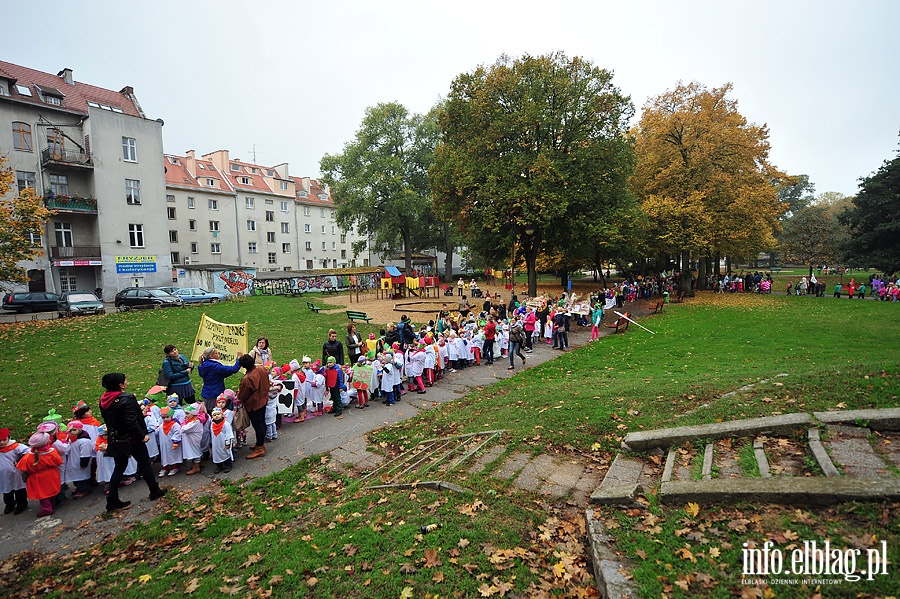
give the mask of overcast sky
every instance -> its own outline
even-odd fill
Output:
[[[640,110],[647,99],[674,87],[678,81],[698,81],[711,88],[732,81],[741,112],[752,122],[770,127],[771,161],[789,174],[808,173],[817,190],[856,194],[859,181],[895,155],[900,139],[900,72],[897,65],[896,27],[900,20],[900,2],[893,0],[657,1],[513,2],[471,1],[441,2],[257,0],[251,3],[223,0],[128,2],[119,0],[3,1],[4,30],[0,44],[0,59],[55,74],[64,67],[73,68],[75,80],[115,90],[131,85],[149,118],[162,118],[165,152],[230,150],[233,157],[255,162],[271,166],[287,161],[293,176],[318,176],[321,155],[340,152],[358,128],[366,108],[380,102],[398,101],[414,112],[426,112],[448,92],[452,78],[506,54],[515,57],[561,50],[614,72],[614,82]]]

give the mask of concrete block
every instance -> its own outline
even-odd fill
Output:
[[[868,501],[895,500],[900,498],[900,478],[802,477],[773,477],[772,478],[724,479],[668,482],[661,486],[659,495],[661,502],[671,504],[751,501],[755,503],[772,503],[820,505],[848,501]]]
[[[636,585],[629,579],[628,566],[611,548],[611,540],[606,534],[601,522],[594,517],[594,511],[589,508],[586,512],[587,529],[590,539],[591,551],[596,581],[601,594],[604,599],[632,599],[638,597]]]
[[[821,422],[830,424],[866,422],[868,427],[873,430],[900,430],[900,408],[889,408],[885,409],[871,409],[840,411],[814,412],[813,416]]]
[[[592,493],[590,499],[591,503],[597,503],[611,505],[627,505],[633,503],[638,494],[642,493],[642,487],[636,483],[631,484],[619,485],[602,485]]]
[[[791,433],[798,428],[808,426],[812,421],[812,417],[804,412],[784,415],[740,420],[718,423],[634,432],[627,434],[621,445],[624,449],[634,451],[645,451],[655,448],[666,448],[680,445],[687,441],[702,439],[719,439],[729,437],[745,437],[766,434],[770,435]]]
[[[702,466],[702,478],[709,481],[712,477],[712,468],[714,457],[714,443],[710,443],[705,446],[703,465]]]
[[[819,439],[819,433],[818,429],[809,429],[809,439],[808,444],[813,455],[826,477],[836,477],[840,475],[830,458],[827,452]]]

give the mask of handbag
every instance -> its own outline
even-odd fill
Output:
[[[242,407],[235,410],[234,417],[232,422],[234,430],[243,430],[249,427],[251,424],[249,417],[245,408]]]
[[[158,372],[158,376],[156,384],[165,388],[168,389],[170,383],[169,379],[161,367]]]

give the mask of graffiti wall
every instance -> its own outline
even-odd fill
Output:
[[[311,276],[292,275],[285,273],[284,277],[259,279],[254,270],[236,270],[216,271],[213,275],[215,291],[232,295],[295,295],[311,292],[318,292],[348,289],[354,282],[361,290],[374,289],[378,280],[378,273],[362,275],[333,275]]]

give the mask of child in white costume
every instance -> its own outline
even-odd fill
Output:
[[[216,400],[216,408],[222,410],[226,422],[233,427],[234,411],[227,407],[228,403],[228,399],[224,393],[218,396]]]
[[[449,372],[457,372],[456,368],[459,360],[459,347],[457,343],[457,334],[451,330],[446,346],[448,351],[448,355],[450,367]]]
[[[272,441],[277,439],[277,425],[276,427],[278,404],[278,397],[283,388],[280,380],[270,380],[270,386],[268,394],[268,399],[265,410],[265,422],[266,430],[265,437],[266,441]]]
[[[159,476],[172,476],[176,474],[180,465],[183,461],[183,453],[181,443],[182,439],[181,428],[180,424],[174,419],[172,409],[168,407],[161,409],[161,414],[163,421],[159,430],[160,458],[162,466]]]
[[[184,406],[185,419],[181,426],[181,432],[183,460],[191,462],[191,468],[185,473],[191,475],[199,473],[201,469],[203,431],[203,424],[199,417],[199,407],[202,403],[198,402]]]
[[[214,473],[218,473],[223,471],[227,473],[231,471],[234,458],[232,448],[235,443],[235,437],[231,426],[227,421],[224,413],[222,409],[217,407],[213,410],[211,418],[212,422],[211,430],[212,438],[211,452],[212,456],[212,460],[215,465]]]
[[[157,430],[161,424],[161,420],[153,410],[154,404],[146,403],[142,407],[145,425],[147,431],[148,439],[146,443],[149,457],[154,461],[159,455],[159,445],[158,441]]]
[[[180,424],[185,420],[185,413],[181,406],[180,399],[177,394],[170,394],[167,399],[167,405],[172,411],[172,418]]]
[[[114,458],[105,456],[108,442],[108,432],[105,425],[101,425],[98,430],[98,437],[95,443],[94,447],[97,463],[97,470],[96,474],[97,482],[105,484],[108,493],[108,484],[115,466]],[[126,474],[122,481],[122,485],[129,485],[133,483],[134,479],[134,475],[137,471],[137,461],[132,457],[130,457],[126,469]]]
[[[394,366],[393,356],[391,352],[387,351],[382,355],[380,377],[380,389],[385,398],[382,403],[389,405],[395,405],[394,392],[394,371],[396,370]]]
[[[91,467],[92,462],[95,457],[94,444],[80,421],[74,420],[67,425],[67,432],[69,443],[69,450],[64,459],[65,471],[65,481],[73,483],[73,498],[77,499],[86,495],[90,492]]]
[[[3,495],[4,503],[4,514],[14,513],[19,514],[27,510],[27,496],[26,485],[16,465],[23,455],[29,452],[28,445],[19,443],[11,438],[9,428],[0,429],[0,491]]]

